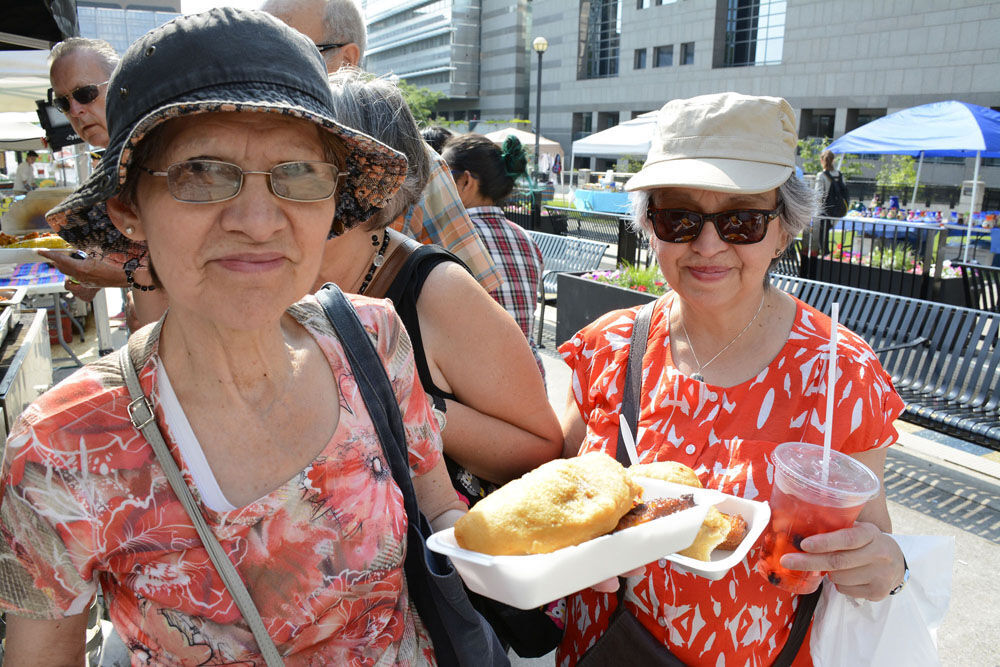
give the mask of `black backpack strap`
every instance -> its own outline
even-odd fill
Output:
[[[649,328],[652,315],[659,300],[654,300],[644,305],[639,311],[634,322],[632,335],[630,341],[629,353],[624,382],[623,399],[620,411],[620,420],[625,420],[634,438],[638,438],[637,428],[639,415],[642,374],[642,361],[647,345]],[[619,429],[616,453],[616,458],[623,466],[627,467],[631,464]]]

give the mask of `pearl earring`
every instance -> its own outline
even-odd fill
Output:
[[[135,230],[133,226],[126,226],[125,229],[125,233],[130,235],[130,234],[134,234]]]

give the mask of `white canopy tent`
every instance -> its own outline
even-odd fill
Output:
[[[572,156],[578,155],[603,158],[617,158],[629,155],[645,158],[649,150],[658,112],[651,111],[616,126],[574,141],[572,145]]]
[[[0,151],[7,150],[15,150],[20,151],[45,149],[45,145],[43,141],[44,131],[37,122],[37,114],[28,112],[8,112],[0,114]]]
[[[49,51],[35,50],[25,50],[23,51],[0,51],[0,112],[32,112],[36,110],[35,100],[46,100],[49,83],[46,61]]]
[[[527,132],[516,128],[505,128],[483,135],[497,145],[502,145],[509,135],[517,138],[528,151],[533,152],[535,143],[535,134],[531,132]],[[552,156],[559,155],[563,160],[564,156],[563,150],[558,142],[548,139],[543,136],[539,138],[539,151],[541,155],[547,154]]]

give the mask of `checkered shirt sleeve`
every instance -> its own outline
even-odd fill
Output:
[[[543,269],[541,252],[524,229],[506,219],[499,207],[479,207],[469,209],[469,214],[490,255],[499,265],[503,278],[503,284],[491,294],[515,319],[529,341],[533,341],[532,332],[538,285]]]
[[[477,233],[461,200],[446,163],[433,149],[426,147],[431,158],[431,174],[422,197],[412,215],[408,217],[400,231],[425,244],[434,243],[450,251],[465,263],[480,284],[489,292],[501,287],[503,276]]]

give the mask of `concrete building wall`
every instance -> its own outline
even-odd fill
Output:
[[[596,132],[598,113],[618,112],[622,121],[638,112],[658,108],[671,99],[728,90],[786,97],[801,117],[802,110],[834,109],[834,137],[844,132],[860,110],[884,110],[888,113],[911,106],[950,98],[1000,108],[1000,2],[989,0],[883,0],[799,0],[787,3],[781,64],[730,68],[714,67],[719,51],[719,21],[724,21],[727,0],[680,0],[639,10],[635,0],[622,0],[621,40],[618,77],[586,80],[577,79],[579,4],[578,0],[533,0],[533,35],[544,35],[551,45],[544,58],[542,93],[542,133],[559,142],[570,155],[573,113],[592,113]],[[959,170],[971,179],[971,166],[927,165],[923,177],[954,183]],[[673,65],[653,68],[654,48],[673,44]],[[678,65],[681,43],[694,42],[694,63]],[[635,49],[647,49],[646,69],[633,68]],[[532,94],[530,114],[534,118],[534,98]]]

